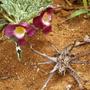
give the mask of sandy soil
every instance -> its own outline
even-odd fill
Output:
[[[52,65],[41,65],[37,67],[36,64],[39,62],[47,61],[41,57],[37,55],[32,53],[28,45],[22,47],[23,51],[23,57],[21,62],[18,61],[17,56],[15,51],[15,47],[14,43],[9,41],[6,41],[0,44],[0,90],[40,90],[40,89],[43,85],[46,79],[48,78],[49,74],[48,74],[51,69],[52,69]],[[83,17],[78,17],[74,19],[70,20],[66,22],[61,25],[60,22],[62,22],[64,19],[61,14],[61,12],[53,16],[53,23],[52,21],[53,27],[53,32],[52,32],[47,35],[43,35],[40,33],[39,33],[35,36],[34,37],[29,39],[30,42],[33,43],[35,49],[37,50],[48,54],[51,55],[55,53],[55,51],[51,46],[49,42],[50,42],[54,45],[60,50],[61,50],[66,46],[75,40],[82,40],[86,34],[90,36],[90,18],[86,19]],[[67,72],[65,76],[61,76],[61,75],[57,73],[51,80],[48,85],[46,89],[47,90],[66,90],[66,86],[70,85],[72,86],[72,90],[79,90],[78,85],[75,81],[70,75],[69,72],[68,74]],[[73,65],[73,67],[77,72],[83,80],[90,80],[90,65]],[[86,45],[84,46],[83,46],[74,50],[75,53],[85,51],[90,51],[90,45]],[[90,82],[87,82],[85,85],[86,90],[90,90]],[[88,57],[84,57],[84,59],[89,60],[90,60],[90,56],[86,56]]]

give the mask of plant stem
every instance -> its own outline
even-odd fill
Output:
[[[16,23],[11,19],[7,16],[8,15],[3,14],[4,18],[10,22],[11,23]]]

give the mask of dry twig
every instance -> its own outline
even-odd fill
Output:
[[[44,54],[36,50],[34,50],[31,46],[31,50],[35,53],[47,59],[48,61],[41,63],[38,64],[50,64],[54,63],[55,64],[53,68],[50,72],[50,74],[48,78],[45,83],[41,89],[42,90],[44,90],[46,87],[48,83],[53,76],[56,72],[57,71],[63,75],[65,75],[65,74],[67,70],[74,79],[75,79],[79,86],[79,87],[81,90],[84,89],[84,84],[83,86],[84,82],[83,81],[79,76],[76,71],[72,68],[71,64],[79,64],[77,63],[81,64],[79,63],[83,64],[87,64],[88,61],[84,61],[84,62],[81,61],[77,62],[77,58],[76,55],[75,55],[70,51],[74,50],[72,49],[82,45],[89,44],[90,44],[90,40],[89,36],[85,36],[84,40],[79,42],[80,41],[76,41],[66,47],[61,51],[60,52],[56,51],[58,52],[53,56],[52,57],[47,55],[48,54]],[[90,53],[90,52],[88,53],[89,55]],[[85,54],[86,56],[86,53]],[[78,57],[79,59],[79,56]]]

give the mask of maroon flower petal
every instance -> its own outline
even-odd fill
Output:
[[[13,36],[13,32],[15,29],[17,25],[15,24],[8,24],[4,29],[4,34],[8,37],[12,37]]]
[[[53,14],[55,11],[53,7],[48,7],[47,9],[46,7],[46,12],[51,13],[49,14]]]
[[[52,16],[52,15],[54,11],[55,10],[51,7],[49,7],[47,8],[41,12],[41,14],[33,19],[33,24],[40,29],[43,29],[44,27],[48,27],[42,20],[45,13],[47,13],[49,17]],[[49,22],[50,22],[50,21],[49,20]]]
[[[37,27],[41,29],[45,26],[43,25],[42,20],[42,16],[38,16],[33,19],[33,24]]]
[[[52,31],[52,29],[51,25],[49,26],[47,26],[43,28],[43,33],[47,34]]]
[[[27,35],[31,37],[36,33],[36,29],[34,25],[31,25],[27,30]]]
[[[24,39],[20,39],[17,41],[18,45],[23,46],[27,44],[26,40],[23,38]]]
[[[47,13],[52,15],[55,11],[54,8],[50,7],[47,8],[41,12],[41,16],[43,16],[46,11]]]

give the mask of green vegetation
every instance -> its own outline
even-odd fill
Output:
[[[10,22],[17,23],[21,21],[29,21],[34,17],[39,14],[40,11],[42,7],[45,8],[49,5],[52,4],[52,0],[1,0],[0,3],[1,1],[0,8],[0,13],[6,12],[5,13],[7,14],[4,14],[4,17]]]
[[[90,1],[86,0],[82,0],[83,6],[83,10],[82,8],[73,12],[68,18],[69,19],[79,16],[82,14],[85,14],[90,15],[90,10],[88,8]]]

